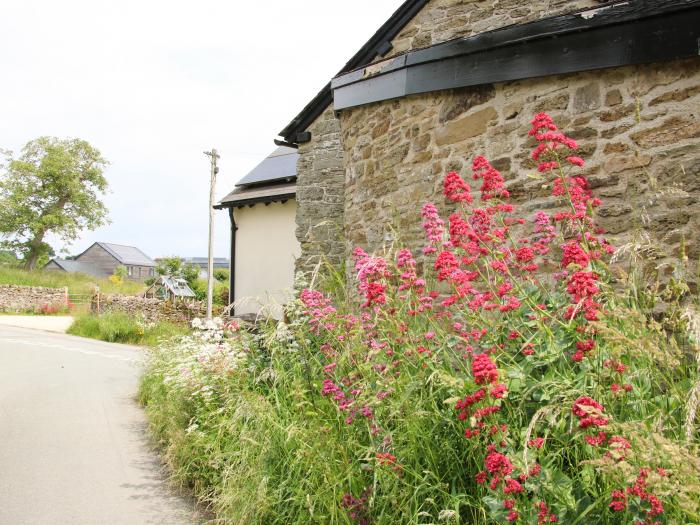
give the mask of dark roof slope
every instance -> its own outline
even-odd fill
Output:
[[[378,57],[383,56],[391,50],[391,42],[413,17],[427,4],[429,0],[406,0],[379,29],[345,65],[336,76],[370,63]],[[330,82],[321,89],[321,90],[304,108],[279,134],[287,143],[297,143],[297,134],[304,131],[333,101]]]
[[[278,147],[274,152],[267,157],[261,162],[251,171],[236,183],[236,187],[245,187],[253,185],[266,184],[278,181],[289,181],[296,178],[296,166],[299,155],[296,149],[288,147]]]
[[[45,266],[48,266],[53,263],[61,269],[70,273],[81,273],[94,276],[99,278],[103,278],[109,275],[91,262],[84,262],[73,260],[67,260],[58,258],[54,258]]]
[[[114,257],[121,263],[127,265],[150,266],[156,267],[156,263],[139,249],[135,247],[115,244],[102,242],[95,243],[100,246]]]

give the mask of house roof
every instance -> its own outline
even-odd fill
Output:
[[[101,278],[109,276],[108,274],[91,262],[84,262],[73,260],[69,260],[57,258],[53,258],[47,265],[53,263],[65,271],[72,273],[81,273]]]
[[[102,242],[98,242],[96,243],[121,263],[127,265],[148,266],[155,267],[156,263],[149,257],[136,247]]]
[[[184,264],[206,265],[208,264],[208,257],[182,257],[181,259]],[[213,257],[213,263],[216,268],[217,265],[224,266],[228,266],[229,262],[229,259],[224,257]]]
[[[225,197],[215,207],[216,209],[229,208],[238,208],[259,203],[265,203],[288,200],[296,197],[296,182],[292,182],[263,186],[241,187],[237,187]]]
[[[343,67],[336,76],[373,62],[377,58],[385,55],[392,49],[391,42],[413,17],[427,4],[429,0],[406,0],[378,30]],[[333,99],[330,81],[319,92],[302,110],[279,134],[287,143],[294,144],[298,142],[297,134],[303,132],[332,103]]]
[[[299,154],[295,148],[285,147],[283,146],[278,148],[261,162],[251,171],[236,183],[236,187],[266,184],[278,181],[290,181],[296,178],[297,173],[296,167]]]

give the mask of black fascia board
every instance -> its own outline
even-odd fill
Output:
[[[458,39],[415,51],[336,77],[332,82],[335,111],[413,94],[506,81],[669,60],[697,56],[700,33],[700,0],[672,0],[667,2],[642,1],[619,3],[492,31],[467,38]]]
[[[220,210],[228,208],[239,208],[260,203],[269,203],[288,200],[297,196],[295,192],[288,193],[270,196],[258,197],[237,201],[220,203],[213,206],[214,209]]]
[[[390,42],[428,2],[428,0],[406,0],[345,65],[336,76],[355,69],[373,61],[379,56],[386,54],[391,48]],[[318,118],[333,101],[333,97],[330,81],[319,92],[303,109],[279,134],[287,143],[296,144],[296,138],[297,134],[306,130],[310,124]]]

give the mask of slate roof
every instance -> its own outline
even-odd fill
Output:
[[[94,244],[97,244],[118,260],[121,264],[128,265],[135,265],[140,266],[155,267],[156,263],[149,257],[136,247],[115,244],[102,242],[98,242]]]
[[[251,171],[236,183],[236,187],[272,183],[270,182],[296,179],[297,174],[296,167],[299,154],[296,149],[282,146],[278,148],[260,163]]]
[[[216,209],[239,207],[260,202],[274,202],[294,198],[296,194],[296,170],[299,154],[296,148],[282,146],[278,148],[266,158],[236,184],[236,187],[215,206]]]
[[[53,263],[55,264],[65,271],[72,273],[81,273],[101,278],[107,277],[108,275],[93,263],[62,259],[58,258],[54,258],[46,265]]]

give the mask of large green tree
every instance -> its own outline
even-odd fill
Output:
[[[76,239],[81,231],[94,229],[108,222],[106,208],[101,198],[109,186],[103,172],[108,163],[97,150],[84,140],[76,139],[58,139],[54,137],[40,137],[28,143],[17,158],[9,156],[0,177],[0,245],[22,255],[26,269],[33,269],[39,260],[46,257],[52,250],[45,240],[48,233],[56,236],[68,244]]]

